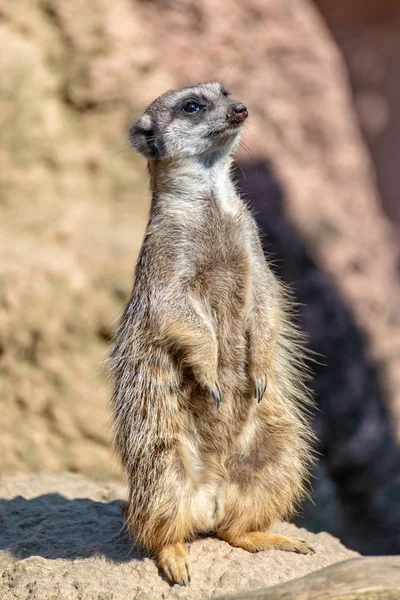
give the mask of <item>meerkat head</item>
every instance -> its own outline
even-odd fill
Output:
[[[229,153],[238,141],[242,126],[248,115],[247,109],[242,103],[230,99],[228,91],[219,82],[207,82],[177,90],[169,91],[158,98],[149,106],[137,122],[130,129],[130,142],[145,158],[160,160],[165,159],[212,155],[221,152]]]

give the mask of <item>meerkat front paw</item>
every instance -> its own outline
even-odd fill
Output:
[[[258,376],[253,376],[254,392],[254,397],[258,400],[258,404],[262,400],[268,385],[268,376],[266,371],[264,375]]]
[[[222,400],[222,395],[220,387],[217,381],[216,376],[211,374],[207,375],[201,374],[194,372],[195,377],[200,386],[204,388],[209,394],[213,399],[218,409],[220,405]]]
[[[217,382],[212,386],[208,385],[206,382],[205,387],[209,393],[213,398],[217,408],[219,408],[221,403],[222,397],[220,388]]]

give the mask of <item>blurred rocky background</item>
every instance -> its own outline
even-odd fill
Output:
[[[388,216],[400,232],[400,200],[398,191],[400,187],[400,172],[398,166],[398,149],[400,134],[400,82],[398,71],[400,56],[400,0],[337,0],[333,3],[329,0],[315,0],[343,54],[348,68],[356,109],[360,124],[373,158],[384,208]]]
[[[141,243],[149,204],[145,165],[127,146],[129,124],[153,98],[168,88],[204,79],[219,79],[248,106],[251,115],[238,158],[238,183],[254,209],[264,236],[265,250],[273,256],[277,271],[292,287],[300,303],[299,317],[315,356],[313,388],[318,409],[314,418],[321,458],[313,483],[315,501],[305,506],[299,520],[312,530],[330,530],[351,547],[365,553],[400,553],[400,285],[398,176],[396,148],[400,135],[400,80],[398,74],[400,13],[399,2],[275,0],[218,1],[166,0],[3,0],[0,4],[0,452],[0,474],[46,470],[82,472],[98,479],[121,479],[121,471],[111,449],[107,401],[109,386],[102,363],[120,313],[130,291],[136,255]]]

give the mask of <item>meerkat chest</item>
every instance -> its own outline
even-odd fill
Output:
[[[248,304],[252,277],[251,272],[252,264],[250,247],[247,237],[247,233],[239,215],[220,211],[216,211],[208,216],[207,220],[193,238],[193,242],[196,247],[193,274],[193,285],[201,297],[205,297],[214,310],[221,311],[226,314],[230,311],[236,315],[245,311]]]

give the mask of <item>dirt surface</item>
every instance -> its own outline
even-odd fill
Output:
[[[120,511],[121,499],[125,497],[125,489],[115,484],[98,484],[82,476],[69,474],[41,474],[34,476],[22,475],[0,479],[0,597],[4,600],[34,599],[87,600],[150,600],[180,598],[210,598],[217,595],[270,586],[302,576],[324,567],[357,555],[327,533],[313,534],[289,524],[276,524],[274,531],[306,539],[312,543],[316,551],[315,555],[305,556],[271,550],[252,555],[216,539],[204,538],[189,545],[189,553],[193,568],[193,577],[190,589],[171,586],[160,576],[153,560],[136,550],[132,550],[128,537],[122,530],[123,524]]]

